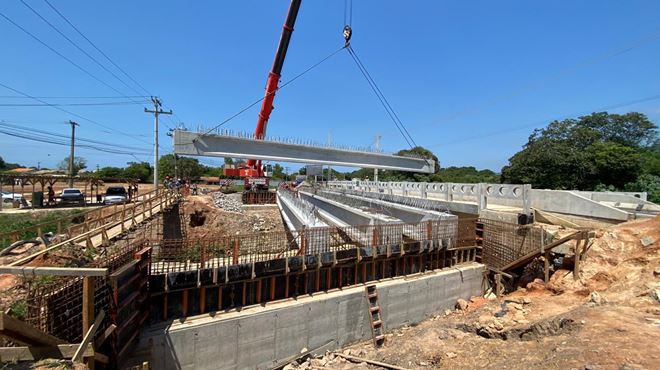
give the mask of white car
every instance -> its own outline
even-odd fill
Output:
[[[2,191],[2,199],[3,203],[12,203],[12,201],[18,201],[22,202],[23,197],[22,194],[17,193],[13,193]]]
[[[123,203],[127,201],[128,197],[127,193],[124,187],[120,186],[110,187],[106,190],[106,192],[104,200],[104,204],[108,205],[113,204]]]

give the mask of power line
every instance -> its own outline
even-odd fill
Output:
[[[0,133],[10,136],[24,139],[34,141],[63,146],[70,146],[70,143],[67,141],[57,141],[59,140],[45,138],[41,136],[35,135],[31,135],[20,133],[8,131],[4,129],[0,129]],[[83,147],[89,149],[112,154],[129,155],[147,155],[140,153],[136,153],[125,151],[116,150],[107,148],[103,148],[91,145],[83,144],[77,144],[77,146]]]
[[[77,49],[85,55],[99,66],[104,70],[110,74],[128,88],[139,94],[141,93],[131,86],[130,86],[122,79],[91,55],[86,51],[80,47],[77,43],[72,40],[45,18],[38,12],[23,0],[20,0],[22,4],[32,11],[36,15],[43,21],[64,38]]]
[[[440,122],[434,122],[429,124],[439,124],[448,122],[465,115],[478,112],[509,99],[523,95],[528,92],[533,91],[541,87],[545,86],[544,82],[553,79],[558,79],[563,78],[579,70],[626,53],[660,38],[660,28],[653,32],[632,42],[624,47],[605,52],[566,67],[544,78],[527,84],[514,91],[493,98],[480,104],[461,110],[446,117]]]
[[[127,96],[35,96],[35,98],[50,99],[114,99],[135,98],[150,98],[150,96],[144,95],[129,95]],[[13,99],[11,98],[20,99],[28,99],[24,96],[8,95],[0,95],[0,98],[6,98]]]
[[[48,103],[38,103],[40,104],[32,103],[0,103],[0,106],[7,107],[44,107],[67,106],[109,106],[134,105],[143,104],[143,102],[135,101],[128,101],[126,102],[106,102],[84,103],[54,103],[56,104]]]
[[[346,47],[342,45],[342,47],[331,53],[319,61],[309,67],[291,79],[284,83],[275,90],[270,93],[265,95],[257,100],[249,104],[245,107],[223,121],[221,123],[206,131],[203,135],[205,135],[229,122],[230,121],[259,103],[269,96],[278,92],[285,87],[304,75],[332,57],[338,53]]]
[[[125,76],[129,79],[136,85],[149,95],[147,96],[152,98],[153,94],[148,90],[139,82],[127,72],[120,66],[102,50],[65,16],[51,3],[47,0],[43,1],[73,29],[83,38],[98,52],[104,57],[116,68]],[[174,115],[179,122],[183,122],[175,112]],[[168,128],[172,129],[174,128],[165,122],[163,122]],[[172,121],[171,117],[168,116],[168,119],[176,126]],[[173,110],[166,105],[163,106],[168,109]],[[137,92],[134,88],[132,90]]]
[[[594,109],[573,114],[565,115],[559,118],[552,119],[516,126],[510,128],[471,136],[443,143],[428,145],[429,148],[441,146],[446,146],[486,138],[517,131],[524,129],[546,125],[550,122],[557,120],[562,120],[585,115],[595,112],[607,111],[641,103],[660,99],[660,94],[642,98],[601,107]]]
[[[4,120],[0,120],[0,126],[7,128],[16,129],[21,131],[25,131],[29,133],[36,134],[43,134],[51,136],[64,138],[68,138],[68,136],[61,134],[46,131],[30,127],[22,126],[10,123]],[[96,144],[124,149],[139,151],[143,151],[146,149],[141,148],[110,143],[105,142],[96,140],[88,139],[77,137],[76,140]]]
[[[110,134],[114,133],[122,135],[147,144],[151,145],[152,144],[144,140],[139,139],[134,135],[123,132],[94,120],[88,118],[70,111],[66,109],[56,106],[50,106],[53,108],[68,114],[86,121],[103,128],[107,129]],[[39,98],[34,97],[28,94],[4,84],[0,82],[0,86],[1,86],[15,93],[37,101],[44,104],[51,104]]]
[[[0,16],[25,33],[57,55],[59,56],[92,78],[102,84],[111,89],[117,93],[123,96],[123,93],[99,78],[75,62],[52,47],[30,32],[26,29],[15,22],[0,11]]]
[[[150,96],[153,95],[141,84],[135,79],[116,63],[94,43],[86,36],[70,21],[56,8],[47,0],[44,0],[47,5],[56,13],[68,24],[96,50],[102,55],[115,67],[134,83],[138,86]]]

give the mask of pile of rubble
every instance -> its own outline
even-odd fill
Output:
[[[242,205],[240,201],[221,192],[212,193],[214,204],[219,208],[229,212],[243,213]]]

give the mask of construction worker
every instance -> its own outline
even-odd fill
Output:
[[[48,189],[47,193],[48,199],[47,205],[54,205],[55,203],[55,193],[51,185],[50,185],[46,188]]]

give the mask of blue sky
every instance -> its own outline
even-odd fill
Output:
[[[498,171],[526,141],[533,127],[543,127],[547,122],[611,107],[610,112],[640,111],[660,123],[660,98],[620,107],[620,105],[660,95],[660,1],[463,1],[424,1],[354,0],[352,45],[418,144],[434,150],[443,166],[469,165]],[[289,1],[78,1],[48,0],[152,94],[158,95],[177,116],[162,118],[160,141],[165,152],[171,151],[171,140],[163,133],[180,120],[193,129],[200,125],[211,127],[262,96]],[[377,133],[382,135],[382,148],[388,152],[406,148],[405,142],[383,110],[347,53],[343,51],[278,93],[269,125],[270,135],[304,138],[324,142],[330,133],[335,143],[364,146],[372,144]],[[34,96],[118,96],[116,92],[91,78],[0,17],[3,56],[0,60],[0,82]],[[79,121],[78,136],[152,151],[153,117],[143,112],[143,105],[72,107],[64,108],[112,128],[108,130],[49,107],[0,107],[0,119],[37,129],[68,134],[68,119]],[[342,45],[344,1],[303,0],[281,81],[288,80]],[[2,1],[0,12],[125,95],[136,95],[72,46],[19,1]],[[0,134],[0,154],[6,161],[52,167],[69,153],[67,147],[30,142]],[[43,0],[24,0],[98,60],[113,68],[51,10]],[[130,156],[107,154],[80,148],[90,167],[122,164],[136,159]],[[253,131],[258,111],[258,105],[224,126],[229,129]],[[34,103],[28,100],[4,97],[15,93],[0,87],[0,103]],[[94,99],[43,99],[52,103],[88,102]],[[222,159],[202,159],[203,163],[219,165]],[[149,153],[137,158],[150,161]]]

